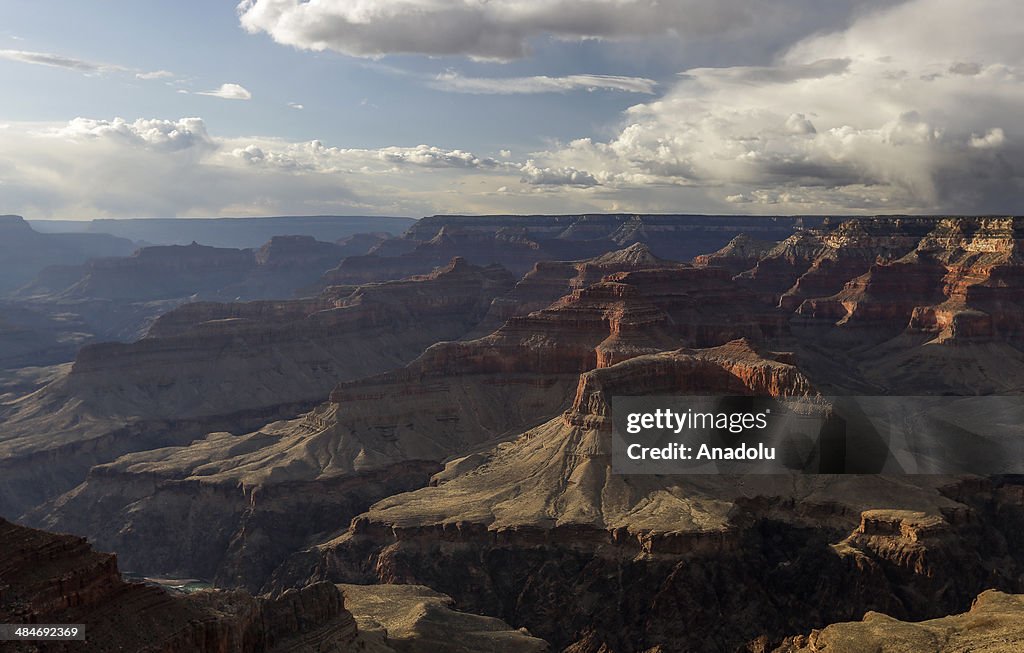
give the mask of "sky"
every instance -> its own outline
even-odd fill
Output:
[[[778,214],[1021,213],[1024,182],[1024,10],[1017,0],[776,0],[243,0],[107,0],[103,2],[2,0],[0,12],[0,211],[33,219],[62,218],[344,214],[420,216],[438,214],[632,212]]]

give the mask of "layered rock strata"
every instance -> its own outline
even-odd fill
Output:
[[[80,484],[89,468],[129,452],[183,444],[214,430],[245,431],[279,418],[294,416],[323,400],[338,381],[369,375],[407,363],[433,342],[458,338],[480,320],[493,298],[511,288],[512,280],[505,270],[477,268],[458,260],[436,273],[403,281],[369,285],[315,299],[269,304],[194,305],[182,308],[184,315],[167,315],[168,326],[154,327],[154,335],[130,344],[105,344],[83,348],[69,374],[17,402],[1,407],[0,448],[0,511],[10,517]]]

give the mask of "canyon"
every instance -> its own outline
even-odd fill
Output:
[[[1019,395],[1024,384],[1024,219],[1012,217],[747,218],[623,216],[425,217],[400,237],[366,234],[334,265],[340,245],[295,238],[272,241],[265,254],[284,266],[263,281],[216,281],[217,292],[162,313],[135,342],[86,345],[69,369],[13,380],[0,408],[0,514],[39,528],[83,536],[137,574],[203,578],[259,601],[359,585],[344,595],[367,642],[406,650],[429,646],[445,623],[464,623],[480,650],[561,650],[569,653],[842,650],[861,637],[913,651],[934,632],[951,632],[965,646],[1022,636],[1013,626],[1024,576],[1024,488],[1016,477],[620,475],[611,468],[611,399],[616,396],[723,394],[812,401],[827,395]],[[238,287],[265,288],[289,276],[304,298],[224,302]],[[87,264],[84,287],[103,277]],[[166,251],[170,261],[196,245]],[[408,616],[405,600],[428,616]],[[402,631],[411,618],[421,633]]]

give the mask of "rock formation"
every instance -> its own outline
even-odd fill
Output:
[[[350,257],[325,275],[319,285],[362,283],[368,281],[396,278],[425,271],[456,255],[478,264],[499,264],[518,274],[525,274],[537,262],[578,260],[594,257],[638,243],[646,245],[654,256],[671,260],[684,261],[726,245],[730,239],[742,233],[758,238],[781,240],[800,228],[820,225],[824,220],[808,218],[744,218],[733,216],[621,215],[514,216],[435,216],[421,219],[400,238],[385,241],[366,257]]]
[[[356,651],[357,626],[353,617],[345,608],[342,594],[333,585],[322,583],[286,592],[275,598],[255,598],[242,592],[202,591],[188,595],[175,595],[152,585],[125,582],[120,576],[115,556],[93,551],[84,539],[23,528],[0,519],[0,623],[85,624],[86,642],[2,642],[0,651],[75,651],[87,646],[89,651],[152,651],[156,653],[174,653],[185,650],[200,653],[284,653]]]
[[[508,319],[546,308],[560,298],[599,281],[604,277],[614,273],[636,270],[681,267],[681,264],[654,256],[645,244],[635,243],[626,248],[581,261],[539,261],[516,285],[509,294],[495,299],[487,315],[474,332],[480,335],[487,335],[503,325]]]
[[[573,406],[564,414],[479,457],[474,464],[431,487],[385,499],[354,520],[348,532],[295,558],[276,578],[283,587],[304,578],[422,583],[451,595],[469,610],[501,617],[571,651],[626,650],[733,650],[765,636],[770,641],[810,625],[857,617],[865,610],[879,610],[904,618],[922,618],[954,610],[983,588],[994,585],[1014,590],[1023,559],[1011,552],[1023,506],[1017,487],[990,488],[989,500],[975,501],[970,487],[934,477],[696,477],[620,476],[610,473],[608,410],[610,397],[619,394],[755,394],[781,397],[814,393],[813,385],[785,355],[772,354],[740,341],[712,349],[678,351],[642,356],[582,375]],[[1006,516],[996,522],[982,518],[993,511]]]
[[[131,241],[101,233],[91,234],[69,233],[41,233],[35,230],[20,216],[10,215],[0,215],[0,296],[9,293],[30,280],[45,267],[58,264],[68,265],[81,263],[91,258],[107,256],[126,256],[135,248]]]
[[[1024,648],[1024,597],[995,591],[986,591],[978,596],[966,613],[915,623],[907,623],[876,612],[868,612],[860,622],[834,624],[806,635],[792,637],[775,649],[775,653],[858,653],[865,651],[876,651],[880,653],[959,653],[967,650],[982,653],[1014,653]]]
[[[371,653],[544,653],[550,650],[546,642],[530,635],[522,629],[516,631],[500,620],[454,611],[452,598],[422,586],[410,585],[339,585],[345,596],[346,606],[355,616],[361,636]]]
[[[115,651],[245,653],[543,653],[549,650],[547,643],[496,619],[455,611],[450,598],[420,586],[360,586],[317,583],[271,596],[254,597],[241,591],[201,590],[188,592],[169,590],[153,582],[128,582],[121,578],[115,556],[93,550],[83,538],[20,527],[0,519],[0,622],[7,624],[83,624],[86,642],[0,641],[0,651],[23,653],[88,650],[102,653]]]
[[[275,303],[189,305],[165,318],[174,327],[154,326],[154,335],[130,344],[110,343],[83,348],[69,374],[22,400],[0,408],[3,424],[0,428],[0,513],[13,516],[80,483],[91,466],[109,461],[125,453],[188,442],[208,432],[226,429],[241,433],[280,417],[292,417],[322,400],[337,381],[371,375],[406,363],[432,343],[459,337],[479,321],[494,296],[507,292],[513,280],[503,269],[473,267],[459,260],[427,276],[326,293],[317,299]],[[51,460],[47,465],[28,464],[30,460]]]

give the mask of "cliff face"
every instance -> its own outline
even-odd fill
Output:
[[[431,343],[460,336],[477,323],[495,295],[508,291],[513,279],[503,270],[477,268],[456,260],[448,267],[425,277],[361,287],[341,295],[250,307],[206,305],[186,308],[187,317],[168,317],[171,326],[155,328],[156,335],[130,344],[106,344],[83,348],[69,374],[23,400],[2,408],[0,512],[13,516],[80,483],[90,467],[129,452],[185,443],[210,431],[226,429],[242,432],[281,417],[295,415],[323,400],[337,381],[370,375],[407,363]]]
[[[286,592],[274,599],[256,598],[240,592],[201,591],[190,595],[173,595],[158,587],[122,581],[114,556],[93,551],[82,538],[28,529],[0,520],[0,619],[5,623],[84,623],[88,643],[75,642],[0,644],[0,649],[26,651],[76,651],[85,646],[96,652],[136,650],[170,653],[181,651],[232,653],[331,651],[338,653],[354,650],[357,631],[354,617],[345,609],[343,596],[333,585],[322,583]]]
[[[907,394],[917,392],[988,393],[1014,391],[1017,375],[1024,370],[1020,344],[1024,317],[1021,306],[1021,220],[1017,218],[957,218],[928,222],[926,233],[921,225],[894,220],[888,226],[891,235],[881,241],[891,244],[889,258],[878,255],[874,263],[861,256],[862,273],[854,266],[815,293],[797,292],[808,273],[782,296],[782,304],[795,308],[791,328],[804,340],[832,350],[845,349],[855,354],[842,356],[846,365],[869,386]],[[844,276],[856,273],[833,294],[828,294]],[[899,251],[912,241],[914,246],[901,256]],[[818,263],[820,256],[810,268],[826,269]]]
[[[804,299],[831,295],[840,290],[847,281],[866,272],[873,263],[892,260],[912,251],[935,223],[928,219],[901,218],[849,219],[835,227],[802,230],[794,234],[771,249],[748,271],[740,276],[746,283],[765,298],[778,302],[783,309],[791,311],[797,308]]]
[[[510,318],[524,315],[546,308],[561,297],[600,281],[604,277],[615,273],[638,270],[682,267],[681,264],[654,256],[647,245],[636,243],[626,248],[581,261],[542,261],[535,264],[506,296],[496,298],[484,319],[474,332],[480,335],[487,335],[500,327]]]
[[[779,244],[774,241],[756,239],[744,233],[736,236],[724,247],[710,254],[702,254],[694,257],[693,264],[699,267],[722,267],[736,274],[755,268],[756,264]]]

